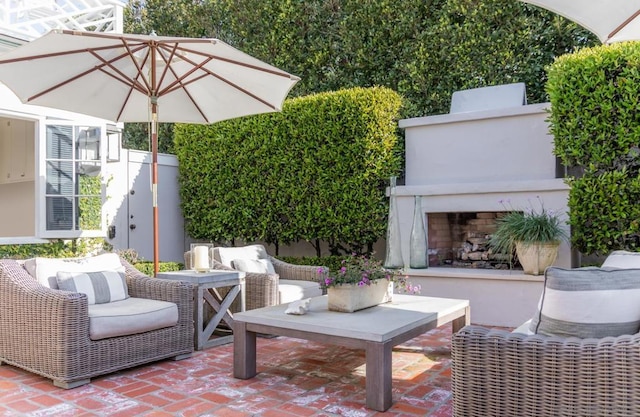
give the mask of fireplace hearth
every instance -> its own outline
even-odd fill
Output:
[[[428,230],[429,266],[446,266],[462,268],[493,269],[510,269],[509,254],[497,253],[490,247],[489,243],[491,235],[496,229],[496,219],[500,216],[500,212],[458,212],[454,213],[429,213],[427,218]]]

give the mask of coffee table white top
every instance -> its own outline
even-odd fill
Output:
[[[327,296],[315,297],[311,299],[309,311],[304,315],[289,315],[284,312],[289,305],[284,304],[237,313],[233,316],[236,321],[321,334],[379,342],[384,342],[424,324],[430,323],[457,311],[463,310],[469,306],[469,300],[462,300],[395,294],[391,302],[351,313],[329,311],[327,307]]]

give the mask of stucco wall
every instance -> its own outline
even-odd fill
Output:
[[[432,116],[401,120],[398,126],[405,129],[406,151],[406,185],[473,183],[546,179],[555,178],[556,159],[553,153],[553,138],[548,134],[547,115],[545,111],[549,103],[544,103],[504,109]]]

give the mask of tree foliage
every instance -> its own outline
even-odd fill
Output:
[[[597,43],[596,38],[587,31],[552,13],[514,0],[404,0],[174,0],[133,0],[125,11],[126,32],[195,37],[216,37],[254,56],[302,78],[291,93],[292,97],[353,87],[385,86],[398,92],[405,98],[401,117],[417,117],[426,115],[448,113],[452,93],[458,90],[514,82],[525,82],[530,103],[547,101],[544,67],[552,62],[554,58],[581,46]],[[128,132],[127,139],[135,137],[134,132]]]

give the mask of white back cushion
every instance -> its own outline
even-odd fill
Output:
[[[121,264],[119,256],[113,253],[108,253],[91,257],[83,258],[70,258],[66,259],[56,258],[46,258],[36,257],[25,262],[25,269],[41,284],[53,289],[59,289],[56,280],[57,272],[61,271],[70,272],[98,272],[108,270],[112,270],[120,272],[125,272],[125,268]]]
[[[247,259],[251,260],[268,259],[268,255],[265,249],[262,245],[249,245],[251,246],[237,247],[219,247],[215,248],[219,259],[216,259],[224,265],[229,267],[233,267],[232,262],[236,259]]]
[[[275,274],[275,270],[270,260],[268,259],[259,259],[255,260],[251,259],[235,259],[231,262],[234,269],[244,272],[257,273],[262,273]]]
[[[636,268],[640,268],[640,252],[635,252],[623,251],[621,250],[612,252],[605,260],[601,267],[604,268],[614,268],[623,269]]]

